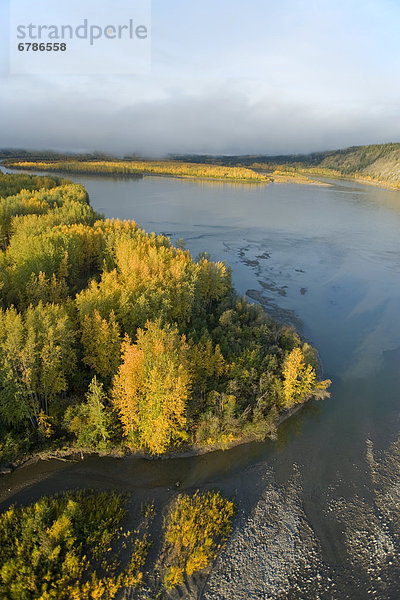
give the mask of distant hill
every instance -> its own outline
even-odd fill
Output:
[[[224,155],[172,155],[168,157],[169,163],[180,162],[219,166],[232,167],[244,167],[269,173],[276,182],[281,177],[296,173],[326,177],[345,177],[359,179],[363,181],[393,188],[400,189],[400,143],[389,143],[360,146],[355,146],[345,149],[305,154],[279,155],[275,156],[261,155],[238,155],[234,156]],[[31,151],[16,149],[0,149],[0,159],[13,160],[71,161],[73,159],[81,162],[121,160],[99,152],[88,154],[64,154],[47,151]],[[124,156],[124,160],[140,160],[139,155]]]
[[[388,143],[379,145],[355,146],[340,150],[312,153],[305,155],[289,155],[269,156],[263,155],[214,157],[210,156],[196,156],[196,161],[209,163],[224,164],[231,166],[238,165],[274,171],[288,172],[292,171],[324,176],[338,176],[355,178],[400,189],[400,143]],[[185,160],[191,160],[192,157],[185,157]]]
[[[336,171],[345,176],[352,176],[380,181],[395,185],[400,185],[400,143],[390,143],[386,144],[352,147],[342,150],[317,153],[306,156],[298,157],[287,157],[283,164],[300,165],[304,167],[316,167],[323,170],[327,169]],[[268,162],[275,162],[272,157]]]

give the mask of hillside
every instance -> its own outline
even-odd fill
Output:
[[[355,146],[345,149],[331,151],[312,153],[305,155],[289,155],[267,156],[263,155],[214,157],[208,156],[196,157],[196,162],[214,163],[247,167],[274,172],[273,177],[278,173],[288,173],[292,172],[315,175],[358,178],[373,183],[382,184],[389,187],[400,188],[400,143],[388,143],[363,146]],[[195,157],[185,157],[186,162]]]
[[[396,143],[391,143],[387,144],[352,147],[346,149],[313,154],[303,157],[289,157],[290,161],[285,161],[286,165],[299,166],[309,169],[309,167],[320,170],[333,170],[344,176],[350,176],[365,179],[371,179],[375,181],[390,184],[388,185],[400,186],[400,144]],[[271,158],[269,162],[274,162]]]

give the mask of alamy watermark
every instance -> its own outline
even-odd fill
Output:
[[[109,2],[98,0],[60,0],[11,0],[10,25],[10,72],[17,74],[135,74],[150,72],[150,44],[151,40],[150,17],[150,0],[116,0]]]

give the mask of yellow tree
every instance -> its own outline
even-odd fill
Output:
[[[132,344],[127,337],[123,344],[123,361],[114,380],[112,394],[114,404],[119,413],[126,436],[133,434],[139,445],[145,447],[153,454],[159,454],[165,451],[170,445],[187,437],[185,429],[186,421],[186,406],[190,391],[190,378],[188,364],[188,347],[184,336],[180,336],[176,328],[169,325],[162,327],[160,321],[148,321],[144,330],[138,329],[136,344]]]
[[[203,396],[210,387],[215,385],[220,377],[226,372],[226,364],[218,344],[214,347],[211,339],[208,339],[204,342],[200,342],[193,347],[191,354],[191,370],[193,374],[193,378],[200,391]]]
[[[96,373],[103,377],[113,376],[116,372],[120,363],[121,341],[118,324],[113,311],[111,311],[109,319],[103,319],[96,308],[91,315],[84,315],[82,325],[82,342],[84,349],[84,362],[94,369]]]
[[[303,402],[313,394],[322,395],[326,395],[325,391],[330,384],[330,380],[318,382],[316,379],[316,374],[314,369],[310,364],[306,364],[302,350],[298,346],[288,354],[284,362],[282,371],[283,375],[283,385],[284,403],[287,408],[289,408],[296,404]]]

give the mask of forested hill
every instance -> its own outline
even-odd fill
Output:
[[[210,156],[195,157],[197,162],[244,166],[279,173],[279,171],[331,176],[339,176],[363,179],[371,182],[390,186],[396,188],[400,187],[400,143],[386,143],[388,144],[357,146],[339,150],[297,155],[285,155],[271,156],[263,155],[214,157]],[[195,158],[186,156],[184,160],[189,161]],[[184,159],[180,155],[179,159]]]
[[[314,395],[323,395],[329,383],[317,381],[315,351],[290,328],[272,321],[260,308],[235,295],[228,266],[200,255],[195,261],[188,251],[176,248],[166,236],[145,233],[134,221],[106,220],[91,208],[84,187],[58,178],[23,175],[0,175],[0,461],[40,448],[75,447],[106,451],[121,447],[158,454],[185,446],[224,447],[238,440],[262,438],[272,432],[277,415]]]
[[[323,170],[331,170],[336,171],[344,176],[351,176],[375,180],[381,182],[396,185],[400,185],[400,143],[390,143],[388,144],[362,146],[346,148],[348,149],[311,154],[307,156],[291,157],[282,157],[270,158],[268,162],[273,162],[288,165],[298,165],[307,168],[313,167]]]

